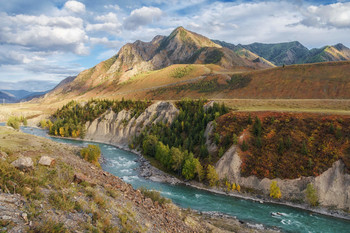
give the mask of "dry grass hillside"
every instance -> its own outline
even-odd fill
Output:
[[[169,98],[198,97],[200,96],[209,98],[230,99],[238,98],[247,99],[350,99],[350,62],[334,62],[286,66],[257,71],[253,71],[232,75],[229,80],[227,76],[217,75],[211,75],[195,83],[189,84],[182,84],[175,87],[166,87],[149,93],[149,97],[154,98]]]

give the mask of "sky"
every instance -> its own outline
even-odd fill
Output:
[[[25,89],[33,91],[43,91],[49,89],[68,76],[76,75],[83,70],[91,67],[116,54],[124,44],[137,40],[150,41],[155,35],[169,35],[176,27],[180,26],[213,39],[221,40],[235,44],[247,44],[255,42],[272,43],[298,41],[309,48],[317,48],[327,45],[341,43],[350,48],[350,2],[338,0],[311,0],[307,1],[299,0],[286,1],[282,0],[261,1],[253,0],[248,1],[240,0],[236,1],[182,0],[78,0],[0,0],[0,89]]]

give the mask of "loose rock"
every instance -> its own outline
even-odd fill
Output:
[[[29,157],[23,157],[19,158],[13,162],[11,164],[15,167],[19,169],[24,171],[29,170],[34,168],[34,164],[32,159]]]
[[[55,163],[55,159],[48,156],[42,156],[39,161],[40,166],[41,165],[48,166],[53,166]]]

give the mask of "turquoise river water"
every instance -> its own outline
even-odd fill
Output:
[[[21,127],[23,132],[52,139],[54,141],[81,146],[85,146],[88,144],[95,144],[100,146],[104,160],[101,165],[103,169],[121,178],[126,182],[131,184],[135,189],[141,186],[160,191],[162,195],[170,199],[179,206],[205,212],[217,212],[233,216],[240,220],[245,221],[257,227],[276,227],[285,232],[323,232],[350,233],[350,221],[325,216],[298,209],[285,206],[266,203],[261,203],[213,193],[182,185],[174,185],[147,180],[139,176],[137,170],[139,164],[137,161],[138,155],[122,150],[110,145],[99,143],[95,143],[65,139],[52,138],[48,136],[44,130],[28,127]],[[270,212],[278,212],[283,213],[283,216],[272,217]]]

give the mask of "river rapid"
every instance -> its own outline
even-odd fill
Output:
[[[57,142],[70,144],[78,146],[86,146],[90,144],[100,145],[103,161],[101,165],[102,169],[115,175],[121,178],[126,182],[131,184],[135,189],[142,186],[151,189],[160,191],[162,195],[172,200],[172,202],[184,208],[190,208],[198,211],[220,213],[232,216],[238,219],[249,223],[256,228],[274,228],[276,227],[284,232],[309,232],[350,233],[350,221],[330,217],[295,208],[268,203],[261,203],[214,193],[183,185],[173,185],[166,183],[156,182],[140,177],[137,168],[141,165],[138,161],[139,156],[133,153],[119,149],[113,146],[107,144],[87,142],[83,141],[49,137],[45,131],[41,129],[29,127],[20,127],[23,132],[39,136],[45,137]],[[282,215],[273,216],[270,214],[280,212]]]

